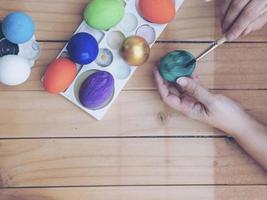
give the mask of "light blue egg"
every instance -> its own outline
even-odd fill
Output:
[[[24,43],[28,41],[33,37],[35,30],[35,26],[31,17],[25,13],[23,12],[15,12],[10,14],[5,17],[2,23],[2,31],[4,35],[9,41],[13,43],[18,44]]]

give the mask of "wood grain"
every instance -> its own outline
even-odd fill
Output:
[[[25,187],[64,186],[123,185],[145,185],[194,184],[267,184],[267,174],[233,142],[220,138],[215,139],[213,138],[160,138],[120,139],[116,138],[112,139],[86,139],[60,139],[30,140],[4,140],[0,141],[0,185],[3,187]]]
[[[155,200],[160,200],[164,199],[173,200],[181,199],[192,200],[198,199],[199,200],[241,200],[253,200],[251,199],[263,200],[267,200],[267,186],[173,186],[165,187],[161,186],[155,187],[138,187],[100,187],[72,188],[36,189],[16,189],[0,190],[0,200],[27,200],[31,199],[38,200],[54,200],[58,199],[71,200],[75,199],[84,200],[89,198],[92,200],[100,200],[107,199],[114,200],[121,199],[134,200],[138,199]]]
[[[267,43],[263,43],[259,44],[225,44],[198,63],[197,72],[202,83],[207,87],[211,89],[267,89],[267,69],[266,65],[267,61]],[[164,56],[168,52],[177,49],[182,49],[187,50],[196,55],[210,44],[185,44],[159,43],[153,47],[149,61],[143,66],[139,67],[135,74],[128,83],[125,89],[128,90],[140,90],[155,89],[154,79],[152,75],[152,70],[156,65],[160,58]],[[0,91],[13,90],[17,91],[20,90],[43,90],[43,88],[40,80],[43,75],[48,64],[53,60],[64,45],[64,43],[51,43],[46,42],[41,43],[43,52],[41,57],[33,68],[30,79],[26,83],[16,87],[7,87],[0,84]]]
[[[76,29],[82,20],[82,14],[88,0],[60,0],[56,1],[48,0],[0,0],[0,18],[2,18],[10,12],[20,10],[28,12],[33,18],[37,25],[37,38],[40,40],[68,40]],[[161,36],[158,40],[171,41],[184,41],[188,40],[193,41],[209,41],[219,37],[221,33],[220,28],[219,17],[220,5],[214,1],[196,0],[185,0],[184,4],[177,14],[176,20],[169,24],[165,32]],[[242,41],[266,41],[267,28],[264,29],[239,40]],[[221,0],[217,0],[218,3]]]
[[[50,95],[44,92],[0,92],[0,108],[1,112],[0,119],[0,138],[30,137],[99,137],[110,136],[114,137],[137,136],[160,136],[203,135],[221,135],[222,133],[198,122],[189,119],[170,109],[162,103],[156,91],[124,91],[119,97],[102,121],[97,121],[90,116],[62,97]],[[216,91],[233,98],[244,106],[247,111],[252,114],[260,120],[267,123],[267,108],[266,104],[267,100],[267,91]]]
[[[20,10],[25,11],[32,15],[37,27],[36,37],[41,41],[43,54],[34,67],[29,81],[20,86],[11,88],[0,85],[0,200],[31,199],[41,200],[72,199],[91,199],[95,200],[110,199],[177,199],[234,200],[267,199],[267,174],[233,141],[225,137],[223,133],[205,125],[191,120],[165,106],[160,100],[156,90],[151,71],[159,59],[169,51],[176,49],[184,49],[197,54],[209,44],[203,41],[211,41],[220,36],[219,11],[219,1],[186,0],[173,22],[168,26],[159,39],[162,43],[157,43],[153,48],[149,62],[140,68],[129,82],[102,122],[98,122],[73,105],[62,97],[50,95],[44,92],[40,80],[48,63],[54,58],[81,22],[83,9],[89,0],[0,0],[0,19],[12,11]],[[230,97],[241,103],[247,111],[258,119],[267,124],[267,70],[266,66],[267,58],[267,26],[260,31],[238,40],[243,43],[227,43],[198,63],[197,73],[205,86]]]

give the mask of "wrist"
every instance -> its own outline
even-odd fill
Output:
[[[252,117],[247,114],[242,120],[242,123],[241,121],[240,126],[236,126],[231,132],[230,135],[234,137],[235,138],[249,137],[250,135],[255,133],[256,132],[266,132],[266,127],[262,124],[256,120]]]

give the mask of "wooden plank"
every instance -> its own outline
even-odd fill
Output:
[[[220,138],[158,138],[120,139],[116,138],[112,139],[79,139],[74,139],[14,140],[0,140],[0,185],[3,187],[34,187],[73,186],[77,185],[81,186],[134,185],[158,185],[181,184],[185,185],[200,184],[267,184],[267,173],[262,169],[233,142]]]
[[[71,200],[75,199],[84,200],[89,198],[92,200],[100,200],[107,199],[114,200],[121,199],[134,200],[138,199],[155,200],[160,200],[164,199],[173,200],[181,199],[194,200],[196,199],[201,200],[241,200],[239,199],[246,200],[256,199],[259,200],[267,200],[267,186],[173,186],[165,187],[159,186],[161,187],[101,187],[71,188],[63,188],[41,189],[14,189],[0,190],[0,200],[12,200],[16,199],[27,200],[31,199],[40,200],[58,199]]]
[[[266,66],[267,60],[267,43],[263,44],[226,44],[215,51],[198,63],[197,73],[203,85],[211,89],[267,89],[267,70]],[[155,89],[154,79],[152,75],[152,70],[158,61],[160,57],[162,57],[168,52],[177,49],[184,49],[189,51],[196,55],[209,45],[207,44],[179,44],[161,43],[155,45],[152,50],[151,56],[148,62],[144,66],[139,67],[137,71],[126,86],[126,90]],[[16,87],[7,87],[0,84],[0,90],[4,91],[9,90],[43,90],[43,88],[40,80],[44,73],[47,65],[53,60],[64,45],[63,43],[41,43],[43,52],[42,55],[33,68],[30,79],[24,84]]]
[[[68,40],[71,36],[82,20],[82,14],[88,0],[61,0],[57,1],[45,0],[1,0],[0,5],[0,18],[2,18],[10,12],[20,10],[25,11],[31,14],[37,25],[37,38],[41,40]],[[218,16],[219,9],[219,5],[216,5],[215,1],[186,0],[177,15],[176,20],[169,24],[169,26],[159,39],[162,40],[175,41],[188,40],[195,41],[212,40],[220,36],[219,14]],[[264,28],[263,30],[241,39],[243,41],[266,41],[267,28]]]
[[[102,121],[97,121],[68,101],[60,96],[55,96],[42,92],[0,92],[0,108],[1,112],[0,119],[0,138],[33,137],[101,137],[110,136],[114,137],[137,136],[160,136],[203,135],[221,135],[221,132],[198,122],[189,119],[169,108],[162,103],[156,91],[124,91],[108,112]],[[219,91],[219,93],[225,94],[233,98],[242,104],[248,112],[267,124],[267,91]]]

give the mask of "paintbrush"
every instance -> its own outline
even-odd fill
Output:
[[[195,58],[195,62],[199,61],[201,59],[207,55],[221,45],[227,41],[226,37],[224,36],[220,38],[221,39],[216,40],[206,49],[202,52]]]

